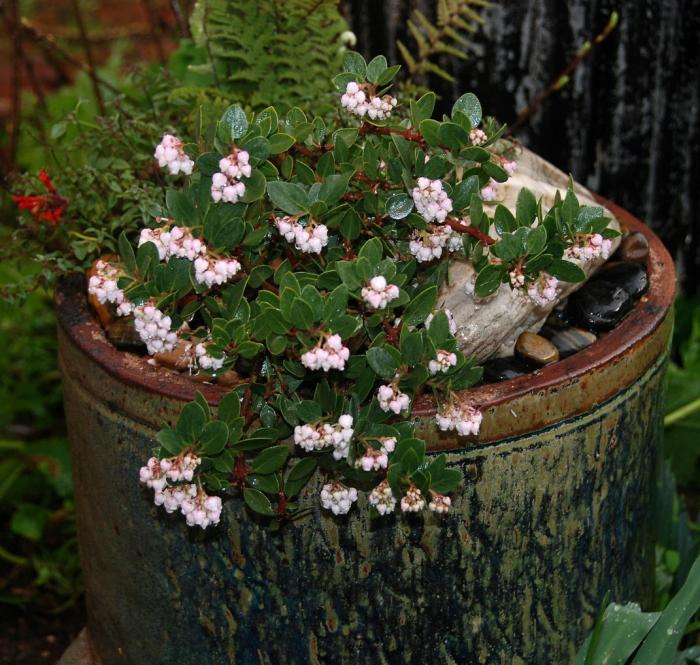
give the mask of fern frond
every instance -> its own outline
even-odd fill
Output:
[[[453,80],[453,76],[435,62],[436,58],[447,55],[463,60],[468,58],[467,50],[471,47],[465,34],[474,34],[484,24],[484,17],[478,12],[490,6],[489,0],[438,0],[435,22],[431,22],[420,10],[415,10],[407,22],[407,29],[415,44],[415,48],[410,48],[398,40],[397,47],[406,65],[409,76],[408,86],[419,84],[413,79],[430,72],[449,81]]]
[[[221,91],[236,101],[255,108],[273,105],[287,107],[316,103],[333,91],[329,73],[334,72],[342,61],[340,35],[348,26],[338,10],[339,0],[198,0],[191,17],[192,33],[196,43],[205,48],[220,79],[218,83]]]

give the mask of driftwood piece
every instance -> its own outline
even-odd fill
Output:
[[[511,356],[519,334],[526,330],[537,332],[552,309],[583,284],[559,283],[557,300],[545,307],[538,306],[521,290],[512,290],[508,284],[503,284],[494,295],[486,299],[477,299],[472,293],[475,276],[473,267],[467,261],[454,261],[449,270],[449,283],[442,291],[439,303],[440,307],[451,310],[457,324],[457,337],[461,350],[467,355],[481,361],[493,356]],[[498,200],[483,206],[492,217],[497,203],[503,204],[514,213],[518,193],[524,187],[530,189],[538,199],[542,196],[545,212],[553,205],[557,189],[564,195],[568,184],[568,177],[554,166],[529,150],[524,149],[518,159],[518,171],[505,184],[499,185]],[[589,278],[604,262],[603,258],[586,261],[569,259],[581,267]],[[575,183],[575,192],[581,204],[600,206],[589,191],[581,185]],[[604,209],[612,219],[611,227],[619,230],[620,226],[611,211]],[[619,237],[613,240],[612,252],[619,246]],[[495,229],[491,228],[491,235],[497,237]]]

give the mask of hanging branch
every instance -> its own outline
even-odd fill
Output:
[[[170,5],[180,30],[181,37],[187,38],[191,37],[191,32],[187,21],[181,8],[179,0],[171,0]]]
[[[579,51],[574,60],[566,67],[549,87],[542,93],[526,108],[521,112],[509,128],[506,135],[512,135],[520,128],[541,105],[550,96],[567,85],[574,70],[593,52],[594,48],[600,45],[614,30],[618,23],[619,17],[618,13],[614,11],[611,15],[608,23],[603,31],[594,38],[593,42],[587,41]]]
[[[21,122],[21,82],[22,50],[21,31],[19,27],[19,0],[11,0],[8,9],[8,14],[4,21],[8,35],[12,40],[12,90],[11,113],[11,129],[9,139],[9,161],[12,165],[15,160],[19,138],[19,130]]]
[[[165,66],[167,61],[164,47],[162,41],[162,32],[159,27],[157,14],[152,0],[141,0],[148,18],[150,30],[150,35],[156,47],[156,49],[160,63]]]
[[[99,80],[96,73],[96,67],[92,51],[79,2],[79,0],[72,0],[73,10],[81,41],[87,62],[88,72],[92,85],[94,94],[98,109],[100,115],[104,116],[106,111]]]
[[[23,31],[45,48],[47,53],[53,50],[72,66],[77,68],[91,76],[91,79],[95,80],[103,87],[119,95],[127,94],[98,75],[93,69],[92,74],[89,66],[74,57],[59,45],[55,38],[51,35],[42,33],[27,19],[23,17],[20,21]]]

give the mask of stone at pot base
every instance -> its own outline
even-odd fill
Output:
[[[515,358],[510,358],[496,358],[486,361],[483,366],[484,370],[484,382],[489,383],[494,383],[515,378],[531,371],[526,365]]]
[[[108,339],[118,350],[136,353],[145,354],[147,348],[134,328],[132,317],[127,318],[121,318],[113,319],[107,328],[106,333]]]
[[[558,350],[561,358],[565,358],[589,346],[595,342],[597,338],[595,334],[579,328],[573,327],[564,327],[557,325],[550,325],[549,321],[539,332],[539,334],[549,340]]]
[[[517,358],[527,365],[538,367],[553,363],[559,360],[559,352],[554,344],[542,336],[525,330],[519,337],[515,346],[515,353]]]
[[[639,232],[633,232],[623,238],[620,248],[620,255],[622,259],[632,261],[645,262],[649,253],[649,243],[645,236]]]
[[[574,294],[569,301],[569,308],[576,321],[583,327],[593,332],[601,332],[611,330],[633,306],[633,299],[621,286],[605,281],[599,280],[588,284],[582,289]]]
[[[636,298],[642,295],[648,289],[648,279],[646,271],[640,263],[633,261],[620,261],[606,264],[591,280],[596,281],[601,280],[611,282],[621,287],[630,294],[631,298]]]
[[[90,644],[87,628],[84,628],[70,645],[55,665],[102,665],[102,661],[95,654]]]

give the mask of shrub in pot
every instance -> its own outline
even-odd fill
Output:
[[[342,126],[293,108],[283,116],[271,107],[252,115],[235,104],[191,142],[166,133],[154,156],[173,184],[133,250],[126,235],[119,242],[120,258],[99,259],[89,277],[88,292],[112,338],[143,346],[150,362],[108,350],[76,291],[67,285],[58,293],[67,414],[74,442],[87,581],[91,636],[104,662],[148,662],[165,657],[182,662],[376,662],[541,660],[546,654],[570,655],[586,627],[581,614],[595,609],[606,585],[639,597],[646,557],[619,571],[619,558],[650,544],[641,528],[658,446],[659,388],[669,327],[666,314],[674,284],[658,280],[671,261],[657,244],[648,312],[636,307],[627,322],[641,329],[621,344],[623,326],[579,355],[506,385],[469,390],[482,376],[472,358],[510,352],[520,332],[537,326],[566,294],[610,254],[618,241],[617,221],[600,205],[581,205],[572,183],[560,193],[519,191],[511,208],[493,201],[510,195],[498,189],[513,174],[515,149],[470,93],[459,98],[448,117],[433,119],[434,94],[406,102],[392,97],[389,87],[398,68],[349,52],[337,78]],[[135,485],[138,467],[141,480],[163,512],[183,517],[194,533],[173,517],[154,521]],[[198,393],[193,380],[147,363],[174,367],[205,381]],[[139,566],[143,573],[127,581],[123,573]],[[504,618],[515,596],[517,617]]]

